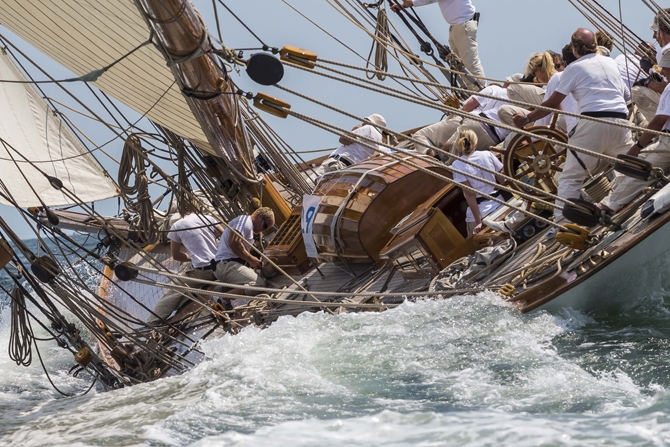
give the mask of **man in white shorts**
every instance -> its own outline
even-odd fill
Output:
[[[483,68],[478,55],[477,33],[479,16],[470,0],[402,0],[401,5],[393,5],[392,8],[396,12],[400,7],[405,8],[416,6],[421,6],[434,3],[438,3],[444,18],[450,26],[449,31],[449,45],[451,49],[462,60],[465,67],[472,75],[483,78],[485,76]],[[474,90],[474,86],[466,77],[465,82],[469,89]],[[480,78],[479,82],[482,86],[486,85],[486,81]]]
[[[650,130],[667,132],[667,136],[660,136],[657,142],[650,145],[654,135],[646,133],[642,134],[637,142],[628,150],[627,154],[633,156],[639,156],[657,167],[667,169],[670,165],[670,85],[667,85],[661,96],[656,114],[647,127]],[[612,192],[600,202],[601,207],[613,212],[618,211],[638,196],[642,189],[653,182],[636,179],[617,173],[614,183]],[[658,63],[661,68],[661,74],[667,78],[670,76],[670,52],[666,52]]]
[[[255,269],[263,268],[263,263],[260,258],[251,254],[250,249],[254,242],[254,235],[262,232],[275,225],[275,217],[273,211],[267,207],[260,207],[250,215],[238,216],[230,221],[221,238],[214,260],[215,269],[214,274],[217,280],[229,284],[264,287],[266,283],[264,278],[256,273]],[[228,291],[232,294],[247,295],[254,295],[259,293],[236,288]],[[245,304],[248,300],[239,299],[231,301],[233,306]]]
[[[183,272],[185,276],[197,279],[215,281],[216,279],[211,268],[211,262],[216,252],[216,239],[220,237],[224,230],[219,221],[212,216],[200,214],[200,207],[196,201],[191,201],[187,206],[186,214],[179,220],[173,224],[167,236],[170,241],[171,254],[174,260],[188,264]],[[147,320],[148,324],[157,324],[169,317],[173,311],[177,310],[190,300],[197,299],[197,295],[190,296],[178,291],[168,290],[159,300]],[[184,280],[185,285],[196,288],[201,284]]]
[[[570,133],[569,144],[585,149],[614,157],[627,151],[633,143],[631,130],[617,125],[628,125],[627,119],[628,113],[625,96],[627,91],[614,60],[596,53],[597,46],[594,34],[589,29],[580,28],[572,36],[571,42],[576,60],[566,68],[554,93],[540,105],[556,109],[568,95],[572,94],[576,101],[578,110],[581,115],[607,121],[602,123],[581,118]],[[588,175],[587,169],[593,174],[603,170],[608,165],[597,158],[585,154],[568,151],[559,182],[557,196],[568,200],[580,197],[580,190]],[[526,115],[519,114],[514,116],[514,122],[520,128],[549,114],[551,112],[537,109]],[[563,218],[561,209],[556,209],[555,214],[555,222],[559,221]],[[557,200],[556,205],[562,208],[565,203],[561,200]]]

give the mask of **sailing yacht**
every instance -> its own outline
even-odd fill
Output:
[[[304,160],[263,119],[268,116],[298,119],[340,136],[352,136],[351,131],[295,110],[285,99],[263,92],[242,92],[229,73],[241,69],[262,86],[277,86],[283,93],[318,101],[280,84],[285,67],[358,85],[456,117],[468,117],[496,127],[502,124],[463,111],[459,105],[474,93],[464,87],[470,75],[444,44],[420,58],[389,30],[384,4],[333,4],[336,11],[378,27],[366,31],[382,55],[389,47],[404,66],[403,76],[384,71],[381,57],[366,68],[344,66],[297,47],[264,48],[250,56],[228,47],[208,30],[200,14],[189,1],[174,0],[30,2],[3,1],[0,10],[3,25],[78,76],[57,80],[42,72],[50,84],[85,82],[97,87],[103,107],[115,108],[110,97],[141,114],[151,122],[150,132],[132,123],[109,123],[83,102],[80,107],[125,143],[113,175],[98,160],[106,145],[92,144],[76,126],[55,110],[61,108],[40,92],[39,86],[17,62],[28,58],[8,40],[0,62],[4,119],[0,123],[2,176],[0,202],[17,208],[27,220],[39,224],[39,237],[57,247],[33,253],[1,218],[1,236],[0,261],[16,285],[8,294],[18,321],[28,321],[35,307],[61,345],[73,351],[78,369],[87,371],[107,389],[149,381],[186,370],[203,359],[200,340],[235,333],[250,325],[264,327],[283,317],[318,311],[337,313],[388,310],[407,300],[440,298],[492,289],[523,312],[569,307],[592,309],[602,305],[603,291],[618,290],[665,253],[669,218],[658,205],[665,200],[663,172],[632,160],[618,160],[615,168],[655,177],[658,183],[614,218],[603,219],[586,201],[568,205],[577,226],[552,222],[557,177],[569,145],[567,135],[553,126],[515,130],[517,137],[499,151],[508,185],[498,185],[504,198],[485,196],[504,205],[488,219],[490,228],[471,238],[466,232],[464,187],[453,181],[454,168],[412,149],[422,144],[412,136],[415,129],[399,133],[387,127],[381,149],[376,141],[360,141],[380,155],[317,179],[314,170],[325,157]],[[249,287],[250,303],[230,310],[233,285],[201,280],[198,288],[185,285],[180,265],[170,257],[166,234],[186,200],[197,200],[223,223],[263,205],[273,209],[278,219],[257,244],[267,263],[268,287]],[[179,291],[193,300],[163,324],[151,326],[144,323],[165,290]],[[610,188],[611,169],[585,184],[585,196],[592,198]],[[100,275],[95,288],[78,275],[67,256],[72,254]],[[117,197],[123,205],[116,216],[100,216],[92,203]],[[84,231],[98,238],[95,250],[82,245],[64,230]],[[158,198],[150,196],[150,183],[166,190]],[[169,209],[157,210],[159,201],[171,195]],[[419,92],[390,84],[391,78],[402,86],[418,84]],[[357,122],[363,117],[328,106]],[[29,326],[24,323],[15,328],[31,338]],[[620,39],[624,45],[635,37],[626,30]],[[16,351],[24,362],[31,344]],[[82,326],[93,335],[93,344],[80,332]],[[560,230],[557,238],[547,234],[550,227]],[[178,173],[172,175],[163,168],[166,162]]]

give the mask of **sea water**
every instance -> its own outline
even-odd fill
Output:
[[[205,342],[206,360],[183,375],[109,392],[96,388],[84,396],[64,397],[54,391],[34,352],[31,367],[16,366],[4,352],[0,357],[0,445],[5,446],[405,446],[647,446],[670,445],[670,365],[667,358],[670,341],[670,291],[652,290],[630,298],[630,305],[614,314],[583,314],[569,309],[554,315],[542,311],[523,315],[492,292],[441,300],[418,301],[381,313],[359,313],[334,316],[323,313],[281,318],[268,329],[247,328],[239,334]],[[64,393],[83,394],[92,382],[90,376],[73,377],[67,373],[74,363],[71,354],[48,341],[38,342],[45,366],[53,383]],[[9,313],[5,302],[0,324],[0,347],[5,351],[9,337]]]

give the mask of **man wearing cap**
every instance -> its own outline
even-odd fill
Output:
[[[594,32],[581,27],[572,35],[571,42],[573,52],[577,59],[565,69],[557,87],[553,94],[540,105],[546,107],[556,109],[568,95],[572,94],[577,103],[578,112],[585,117],[594,117],[608,122],[603,123],[581,118],[570,133],[569,144],[580,148],[614,157],[626,151],[633,143],[631,130],[616,125],[628,125],[627,119],[628,113],[625,96],[627,91],[614,60],[598,54]],[[580,190],[589,173],[594,174],[607,167],[599,159],[585,154],[568,151],[559,182],[557,195],[567,200],[580,197]],[[514,116],[514,122],[519,128],[548,115],[548,111],[537,109],[525,116],[520,114]],[[555,222],[563,217],[560,209],[555,211]],[[557,206],[564,206],[563,200],[557,200]]]
[[[322,177],[326,173],[344,169],[352,165],[360,163],[376,155],[378,152],[368,146],[376,146],[382,142],[382,132],[386,125],[385,119],[380,114],[373,114],[365,118],[363,123],[355,126],[351,131],[361,140],[353,140],[345,136],[341,136],[339,140],[341,146],[334,150],[316,171],[318,177]],[[378,149],[383,152],[389,152],[389,150],[382,146],[378,146]]]
[[[396,12],[402,8],[438,3],[443,16],[449,25],[449,45],[451,49],[462,60],[465,67],[472,75],[483,78],[485,74],[478,55],[477,35],[479,16],[470,0],[402,0],[400,4],[394,4],[390,7]],[[473,85],[466,77],[465,81],[469,89],[473,89]],[[485,80],[481,79],[479,84],[486,85]]]
[[[661,95],[658,108],[654,117],[647,126],[648,130],[667,132],[668,136],[660,136],[657,142],[650,144],[655,136],[648,133],[643,133],[635,144],[630,147],[627,154],[633,156],[639,156],[657,167],[665,169],[670,168],[670,86],[668,84]],[[616,212],[637,197],[643,188],[654,182],[636,179],[617,173],[613,186],[612,192],[600,202],[600,207],[612,212]],[[661,73],[665,78],[670,78],[670,52],[666,52],[660,60]]]
[[[647,122],[652,120],[659,104],[660,96],[668,84],[667,79],[658,79],[652,75],[642,81],[640,85],[635,85],[631,90],[631,94],[634,102],[637,106]],[[655,17],[653,22],[649,27],[653,32],[653,37],[658,43],[660,47],[656,58],[657,62],[661,60],[664,52],[670,50],[670,23],[662,18],[660,11]],[[670,8],[665,10],[666,14],[670,14]]]
[[[174,260],[188,264],[183,272],[184,276],[202,280],[215,281],[215,277],[210,262],[214,258],[216,251],[216,238],[220,238],[224,231],[219,221],[212,216],[200,214],[200,208],[198,202],[194,200],[187,203],[185,215],[173,224],[167,236],[170,241],[171,254]],[[173,311],[178,309],[188,302],[192,298],[181,292],[168,289],[155,305],[152,313],[147,319],[148,324],[157,324],[169,317]],[[186,280],[185,284],[191,287],[199,287],[199,283]]]

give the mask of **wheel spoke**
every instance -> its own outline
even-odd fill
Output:
[[[527,169],[516,175],[513,178],[517,180],[520,179],[529,173],[533,170],[532,166],[529,166]]]

